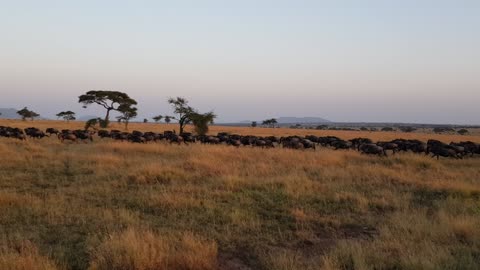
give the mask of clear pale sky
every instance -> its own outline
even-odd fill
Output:
[[[319,116],[335,121],[375,121],[480,124],[480,1],[404,0],[341,1],[299,0],[186,1],[52,0],[0,0],[0,108],[19,108],[26,106],[49,118],[61,110],[72,109],[79,115],[104,114],[99,110],[82,108],[77,102],[80,94],[93,89],[123,90],[139,101],[140,119],[158,114],[172,114],[166,100],[169,96],[184,96],[201,111],[214,110],[219,116],[218,122],[264,119],[268,117],[291,116]]]

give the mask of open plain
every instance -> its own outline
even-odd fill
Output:
[[[95,137],[91,143],[61,142],[54,136],[24,141],[0,137],[0,269],[288,269],[480,269],[480,160],[478,156],[455,159],[443,158],[437,160],[423,154],[401,153],[384,157],[362,155],[354,150],[336,150],[321,146],[315,150],[270,149],[199,144],[179,145],[163,142],[136,144]],[[224,132],[258,135],[333,135],[342,138],[366,137],[376,140],[391,140],[396,138],[437,139],[445,142],[467,140],[480,142],[480,136],[445,135],[417,133],[301,130],[212,126],[210,133]],[[44,130],[48,127],[76,129],[84,127],[82,122],[0,120],[0,125],[24,128],[33,126]],[[132,123],[128,129],[159,132],[174,129],[176,125]],[[113,124],[112,128],[122,129],[124,125]]]

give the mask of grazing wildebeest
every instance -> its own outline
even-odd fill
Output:
[[[128,137],[128,141],[132,142],[133,143],[146,143],[146,141],[144,137],[143,136],[139,136],[138,133],[136,134],[129,134]]]
[[[433,154],[432,157],[433,158],[437,157],[437,161],[440,157],[440,156],[445,157],[451,157],[456,158],[458,159],[463,157],[461,156],[459,156],[456,152],[455,150],[446,148],[441,146],[434,146],[436,147],[431,147],[429,150],[429,152]]]
[[[91,140],[89,141],[93,142],[93,136],[94,132],[92,132],[85,130],[76,130],[72,133],[77,137],[77,139],[83,140],[82,141],[86,142],[86,140]]]
[[[47,128],[46,131],[47,134],[50,134],[47,136],[52,136],[50,135],[54,134],[58,136],[59,132],[60,133],[58,129],[52,128]]]
[[[184,141],[183,137],[180,136],[175,134],[173,134],[167,138],[170,142],[170,144],[175,143],[177,143],[179,146],[182,142],[183,143],[187,145],[188,145],[187,142]]]
[[[195,137],[192,133],[186,132],[185,132],[180,135],[184,140],[184,142],[189,142],[194,143],[196,142],[196,138]]]
[[[371,143],[370,144],[366,143],[368,144],[362,144],[358,147],[359,151],[363,154],[369,154],[382,156],[387,156],[387,155],[384,149],[381,147],[375,144]]]
[[[398,145],[394,143],[390,142],[377,142],[377,145],[381,147],[386,151],[391,149],[394,155],[398,150]]]
[[[111,133],[107,130],[99,130],[97,133],[98,136],[103,139],[103,138],[107,138],[111,137]]]
[[[227,145],[231,145],[236,147],[240,147],[242,144],[240,140],[231,138],[227,141]]]
[[[59,139],[60,139],[62,143],[63,142],[66,140],[73,141],[71,142],[76,142],[77,140],[77,139],[76,135],[71,132],[62,132],[57,135]]]
[[[373,141],[371,139],[367,138],[355,138],[350,140],[349,140],[352,144],[352,148],[359,150],[359,146],[363,144],[373,144]]]
[[[348,141],[342,140],[339,140],[332,142],[331,145],[335,150],[342,149],[348,149],[352,148],[352,143]]]
[[[24,130],[26,135],[27,135],[32,138],[35,138],[40,139],[46,136],[46,134],[42,131],[36,128],[32,127],[28,128],[25,128]]]
[[[325,137],[319,137],[317,141],[319,143],[323,146],[325,147],[327,146],[331,146],[333,142],[338,141],[342,140],[341,139],[335,136],[327,136]]]

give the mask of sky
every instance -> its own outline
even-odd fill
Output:
[[[476,0],[363,0],[337,0],[333,1],[311,0],[221,0],[130,1],[124,0],[41,0],[0,0],[0,108],[21,108],[26,106],[46,117],[53,117],[58,111],[73,110],[79,115],[102,115],[103,111],[93,106],[85,109],[78,103],[78,96],[90,90],[113,90],[126,92],[139,102],[139,119],[148,118],[158,114],[171,115],[172,111],[166,101],[168,97],[182,96],[188,99],[191,105],[203,112],[213,110],[218,116],[217,122],[233,122],[285,116],[315,116],[341,122],[382,122],[480,124],[480,1]]]

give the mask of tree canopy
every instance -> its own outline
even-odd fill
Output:
[[[76,120],[75,113],[76,112],[68,111],[63,111],[55,115],[59,118],[63,118],[66,122],[71,121]]]
[[[207,134],[209,129],[208,126],[209,124],[213,124],[216,117],[216,115],[212,112],[207,112],[209,113],[202,114],[198,113],[194,113],[190,115],[190,118],[194,126],[195,132],[199,135],[203,135]]]
[[[262,124],[262,125],[274,128],[277,123],[278,123],[276,119],[274,118],[270,119],[268,119],[263,121]]]
[[[131,119],[132,119],[136,118],[137,114],[137,109],[138,108],[127,105],[121,105],[120,107],[119,105],[118,111],[122,114],[116,118],[120,121],[123,121],[125,124],[125,129],[128,129],[128,125]]]
[[[151,118],[156,122],[156,123],[160,121],[165,117],[161,115],[158,115]]]
[[[177,118],[175,118],[179,123],[179,133],[182,134],[186,125],[192,123],[194,124],[196,132],[200,134],[202,133],[205,134],[208,129],[208,124],[213,123],[213,121],[216,116],[213,112],[210,112],[203,114],[200,113],[192,107],[188,105],[188,101],[184,98],[180,97],[174,98],[168,98],[168,103],[172,105],[175,114],[177,114]]]
[[[39,114],[33,111],[27,109],[29,108],[25,107],[24,108],[18,111],[17,110],[17,114],[21,116],[23,121],[24,121],[28,118],[30,118],[33,122],[34,118],[41,116]]]
[[[101,106],[107,110],[104,122],[108,126],[110,112],[113,110],[118,112],[120,108],[126,109],[125,108],[137,105],[137,101],[129,97],[129,95],[125,93],[117,91],[99,90],[90,90],[86,94],[79,96],[79,103],[83,104],[85,108],[92,104],[96,104]]]

